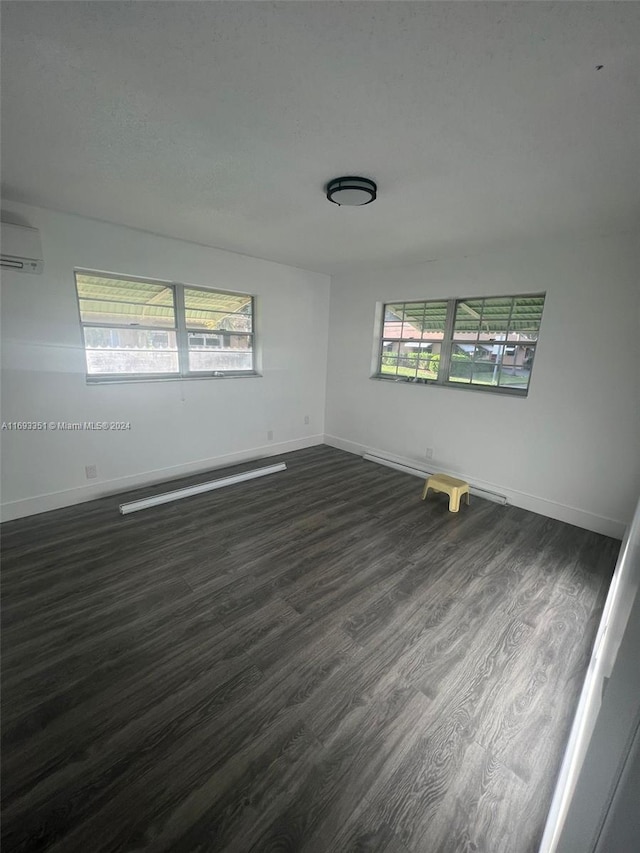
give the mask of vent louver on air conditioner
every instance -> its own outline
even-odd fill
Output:
[[[12,269],[17,271],[38,274],[43,271],[43,262],[39,230],[33,228],[6,223],[2,223],[0,238],[0,266],[4,269]]]

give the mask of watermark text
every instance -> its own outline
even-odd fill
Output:
[[[81,421],[76,422],[54,421],[3,421],[0,428],[3,431],[22,431],[26,432],[39,431],[59,432],[72,431],[124,431],[131,430],[131,421]]]

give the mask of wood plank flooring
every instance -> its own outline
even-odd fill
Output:
[[[620,543],[538,515],[473,498],[470,507],[450,515],[444,494],[420,502],[421,481],[326,446],[283,455],[288,471],[131,515],[118,515],[119,495],[3,525],[3,851],[54,851],[60,853],[259,851],[434,853],[534,853],[538,845],[559,764]],[[162,486],[132,491],[131,499],[167,490]],[[203,475],[175,482],[176,486],[212,478]]]

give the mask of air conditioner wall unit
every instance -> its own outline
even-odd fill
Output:
[[[11,269],[16,271],[37,274],[42,273],[43,269],[42,251],[39,231],[33,228],[2,222],[1,226],[0,241],[0,266],[4,269]]]

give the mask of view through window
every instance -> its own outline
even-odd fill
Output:
[[[452,387],[467,386],[519,395],[527,395],[537,344],[545,298],[544,294],[532,295],[471,298],[467,299],[388,303],[384,305],[378,370],[380,378],[421,382],[431,382]]]
[[[88,377],[97,381],[118,378],[168,378],[196,376],[240,375],[254,372],[254,301],[251,295],[226,292],[83,272],[75,272],[76,286],[86,357]]]

